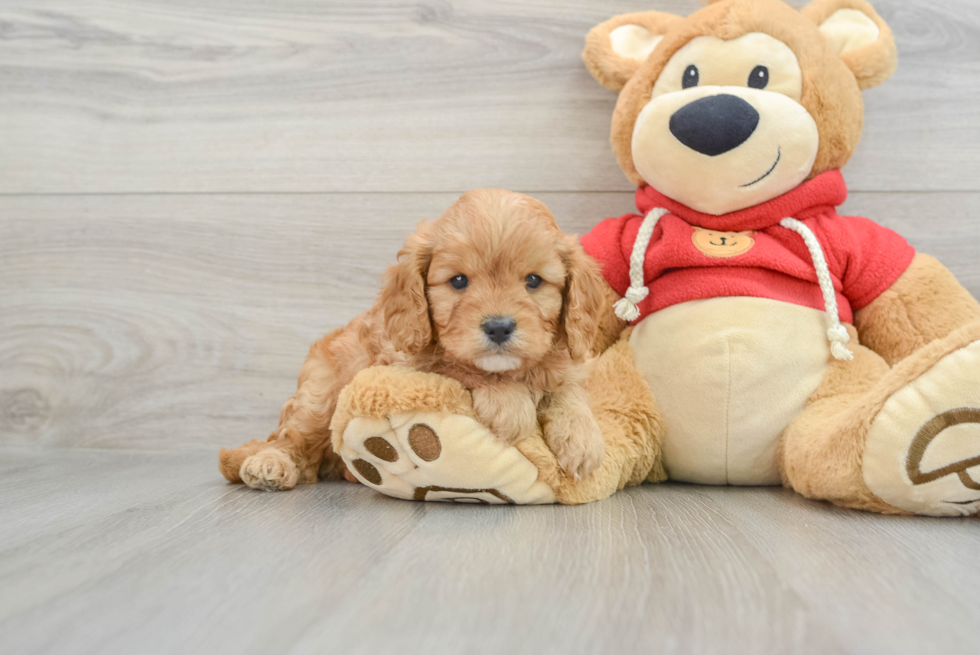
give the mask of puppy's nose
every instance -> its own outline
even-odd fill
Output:
[[[502,345],[510,339],[516,327],[516,322],[512,317],[498,316],[492,316],[487,318],[480,324],[483,330],[490,340],[499,345]]]
[[[713,157],[730,151],[747,141],[757,128],[760,118],[758,111],[746,101],[736,96],[728,94],[720,94],[699,99],[683,107],[673,114],[669,122],[669,130],[682,144],[702,154]]]

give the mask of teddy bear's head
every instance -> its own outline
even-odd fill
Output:
[[[667,196],[703,213],[718,215],[740,210],[778,197],[820,173],[844,166],[859,142],[863,120],[861,90],[883,82],[894,72],[897,62],[894,40],[888,26],[865,0],[815,0],[799,12],[780,0],[717,0],[686,18],[656,11],[617,16],[590,30],[583,58],[593,76],[606,87],[620,92],[612,123],[611,142],[621,167],[633,183],[650,185]]]

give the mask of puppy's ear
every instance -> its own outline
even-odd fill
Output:
[[[815,23],[831,47],[855,76],[861,89],[867,89],[888,80],[897,68],[897,51],[893,35],[889,27],[866,0],[815,0],[801,10],[804,15]]]
[[[566,270],[566,283],[563,301],[560,329],[572,359],[584,359],[590,355],[598,338],[601,303],[605,301],[605,292],[606,283],[600,272],[597,264],[587,255],[573,235],[563,236],[562,255]]]
[[[595,27],[588,33],[582,58],[591,74],[599,83],[613,91],[620,91],[632,76],[646,60],[666,33],[683,19],[676,15],[654,11],[619,15]]]
[[[398,263],[389,267],[384,276],[384,285],[378,301],[383,312],[386,331],[396,349],[411,354],[417,354],[432,341],[432,330],[426,293],[426,278],[431,257],[431,247],[427,227],[421,223],[416,233],[409,235],[403,248],[398,254]]]

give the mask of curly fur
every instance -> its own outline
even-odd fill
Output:
[[[599,316],[607,287],[593,261],[584,253],[574,237],[562,234],[548,208],[533,198],[501,190],[468,191],[435,222],[420,224],[385,275],[383,290],[371,309],[314,344],[300,372],[297,394],[283,405],[278,428],[265,442],[255,440],[237,449],[220,451],[220,470],[228,480],[263,489],[283,489],[341,475],[353,480],[333,451],[329,426],[341,391],[360,370],[373,366],[400,365],[453,378],[472,391],[475,414],[489,425],[498,437],[515,444],[534,432],[539,410],[544,420],[552,408],[563,416],[546,422],[553,427],[545,433],[562,463],[574,475],[585,476],[601,463],[604,453],[602,438],[582,386],[587,376],[584,363],[600,336]],[[489,341],[480,325],[485,318],[500,315],[514,318],[517,326],[511,339],[500,347]],[[511,370],[493,371],[479,364],[496,355],[517,363]],[[451,287],[450,279],[464,273],[470,284],[462,290]],[[526,283],[531,272],[543,278],[540,287],[531,290]]]

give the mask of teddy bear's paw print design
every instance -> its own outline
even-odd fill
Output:
[[[497,440],[488,429],[469,417],[443,413],[396,414],[384,419],[360,417],[352,419],[345,429],[339,453],[351,471],[362,483],[387,495],[408,500],[450,502],[476,504],[539,504],[556,502],[552,489],[538,479],[538,470],[520,451]]]
[[[927,371],[890,397],[876,416],[868,432],[863,464],[863,474],[869,489],[887,503],[914,513],[941,516],[980,514],[980,342],[974,342],[941,358]]]

